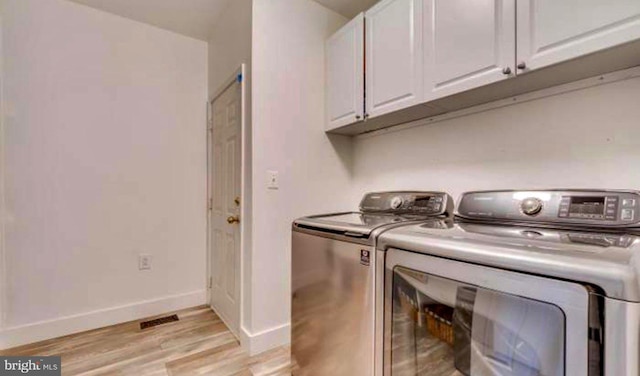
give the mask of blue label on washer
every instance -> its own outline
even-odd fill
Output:
[[[360,252],[360,262],[362,265],[369,266],[370,264],[370,251],[368,250],[362,249]]]

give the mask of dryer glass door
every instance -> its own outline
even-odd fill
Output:
[[[452,376],[456,375],[489,376],[560,376],[565,375],[565,317],[562,310],[555,305],[487,289],[441,277],[430,275],[403,267],[396,267],[393,271],[392,307],[391,366],[393,376],[415,375]]]

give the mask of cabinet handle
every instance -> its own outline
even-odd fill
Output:
[[[517,67],[519,70],[523,70],[526,69],[526,65],[525,62],[520,62],[517,66]]]
[[[510,67],[505,67],[502,71],[503,74],[506,75],[510,75],[512,72]]]

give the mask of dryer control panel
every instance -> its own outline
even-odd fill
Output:
[[[640,193],[635,191],[563,190],[535,190],[531,191],[489,191],[469,192],[462,195],[458,207],[458,215],[463,218],[485,220],[542,223],[566,224],[583,225],[587,227],[640,227]]]
[[[383,192],[367,193],[363,198],[360,204],[360,210],[363,212],[381,212],[388,213],[433,216],[446,216],[453,213],[453,201],[449,195],[443,192],[405,191],[394,191],[390,192]]]

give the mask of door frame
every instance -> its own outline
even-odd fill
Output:
[[[241,341],[244,317],[244,291],[245,269],[244,260],[248,252],[250,241],[248,237],[251,219],[251,190],[248,184],[251,170],[250,165],[250,136],[248,116],[247,73],[246,64],[242,63],[220,86],[213,94],[207,102],[206,140],[207,144],[207,195],[206,209],[207,223],[207,278],[206,282],[207,288],[207,305],[211,306],[212,292],[212,281],[213,275],[211,266],[212,258],[211,246],[212,242],[210,228],[211,224],[212,181],[213,164],[212,156],[213,134],[213,117],[212,104],[219,97],[232,85],[236,83],[240,84],[241,99],[240,122],[241,147],[240,194],[241,199],[240,214],[240,250],[239,274],[238,325],[238,333],[232,333]]]
[[[5,150],[4,113],[5,109],[4,102],[4,80],[3,49],[2,41],[3,29],[2,18],[0,15],[0,334],[5,326],[7,302],[7,284],[8,280],[6,270],[5,245],[5,224],[4,215],[6,207],[5,206]],[[0,348],[3,347],[1,339],[0,341]]]

